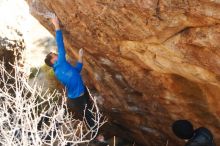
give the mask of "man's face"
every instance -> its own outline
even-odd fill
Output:
[[[53,53],[51,53],[51,58],[52,56],[51,63],[53,64],[57,61],[58,57],[57,54]]]

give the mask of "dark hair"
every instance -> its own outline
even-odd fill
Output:
[[[193,131],[193,126],[189,121],[185,120],[179,120],[175,121],[172,125],[172,129],[175,135],[180,138],[183,139],[188,139],[192,138],[194,130]]]
[[[51,52],[48,54],[47,55],[44,61],[45,61],[45,64],[51,67],[53,66],[53,63],[51,62],[52,56],[52,52]]]

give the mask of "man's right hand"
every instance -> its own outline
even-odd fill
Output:
[[[51,19],[51,21],[53,24],[56,30],[59,30],[60,28],[59,21],[57,17],[55,17]]]
[[[79,56],[82,57],[83,57],[83,49],[82,47],[79,51]]]
[[[83,50],[82,47],[79,51],[79,57],[78,61],[81,63],[83,63]]]

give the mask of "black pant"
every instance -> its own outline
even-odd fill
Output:
[[[92,106],[92,104],[90,100],[90,96],[86,88],[84,95],[83,93],[83,95],[73,99],[67,98],[67,107],[69,112],[73,113],[74,117],[74,118],[78,119],[82,121],[83,120],[84,112],[85,109],[85,117],[87,122],[90,127],[93,127],[94,126],[94,122],[93,120],[94,116],[92,114],[89,110],[91,110]],[[85,108],[86,106],[86,110]]]
[[[57,122],[59,121],[56,121],[55,125],[55,129],[57,129],[55,130],[48,131],[50,132],[46,134],[46,133],[43,134],[41,138],[45,140],[50,141],[53,135],[54,138],[56,135],[56,130],[58,129],[60,125],[61,124]],[[50,115],[47,113],[46,112],[46,116],[42,116],[39,122],[38,121],[37,129],[40,130],[42,129],[42,124],[45,123],[45,124],[49,122],[49,118],[48,117],[52,116]]]

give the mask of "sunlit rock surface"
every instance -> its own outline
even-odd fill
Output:
[[[53,45],[54,40],[52,35],[43,27],[39,23],[29,12],[29,8],[25,0],[0,0],[0,21],[1,19],[0,28],[0,36],[3,37],[7,37],[4,35],[9,34],[8,28],[7,30],[8,25],[9,27],[21,32],[25,43],[25,48],[24,54],[25,62],[27,67],[39,67],[43,65],[44,63],[44,58],[46,54],[50,52],[50,50],[53,50]],[[14,34],[12,32],[8,38],[12,39]],[[15,37],[17,36],[15,33]]]
[[[21,59],[21,54],[20,52],[24,50],[25,46],[24,40],[23,38],[23,34],[18,30],[12,27],[8,26],[5,26],[0,28],[0,60],[1,64],[3,62],[7,71],[11,71],[13,67],[12,65],[13,65],[15,61],[18,61],[18,63],[21,63],[20,57]],[[15,57],[16,56],[18,57]]]
[[[168,143],[169,146],[184,145],[172,133],[170,126],[172,122],[178,119],[188,119],[192,121],[195,127],[204,126],[209,128],[214,134],[217,145],[220,145],[220,49],[220,2],[217,0],[146,0],[101,0],[42,0],[42,6],[46,6],[50,11],[54,11],[57,15],[61,22],[66,46],[70,58],[75,58],[77,54],[78,48],[85,48],[84,80],[89,87],[96,90],[100,93],[99,97],[100,105],[105,112],[113,122],[117,124],[125,133],[115,132],[115,134],[120,134],[130,139],[132,138],[141,145],[150,146],[164,146]],[[54,33],[51,23],[46,19],[41,16],[34,15],[47,29]]]

